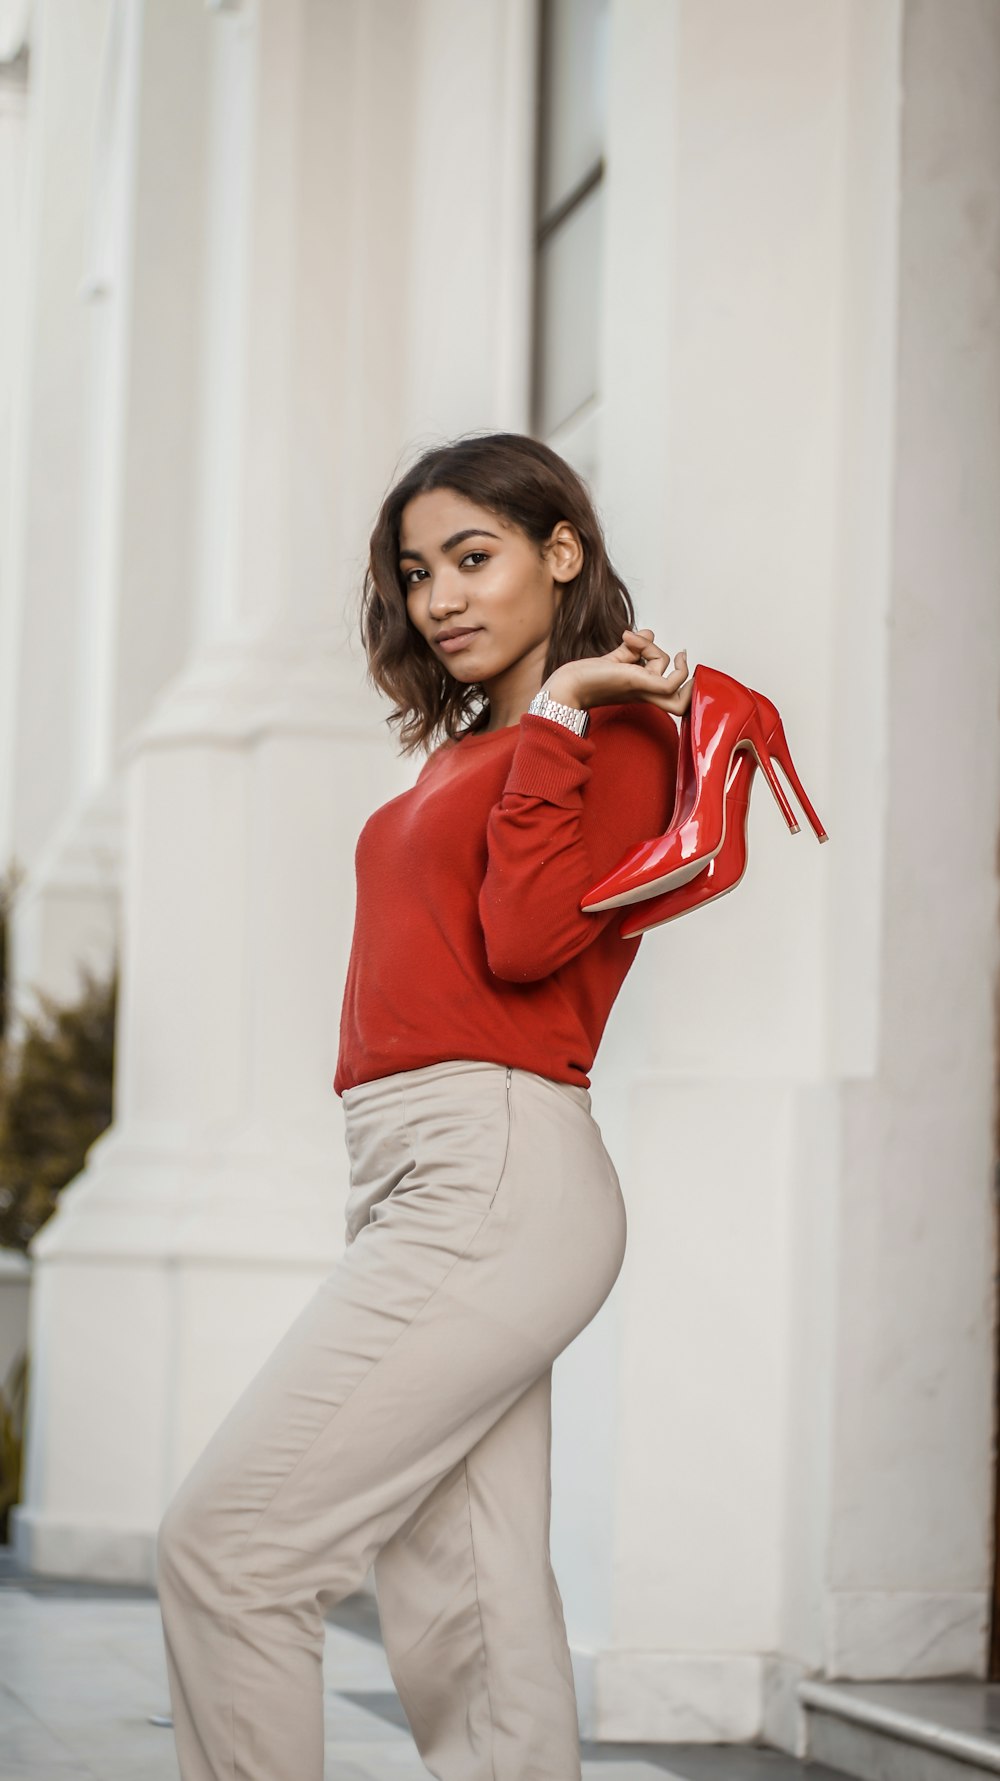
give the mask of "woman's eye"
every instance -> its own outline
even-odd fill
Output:
[[[404,584],[409,589],[416,585],[410,578],[415,575],[423,576],[426,572],[418,568],[404,573]],[[465,554],[459,562],[464,563],[472,557],[477,557],[487,561],[490,553],[483,551],[473,551]]]

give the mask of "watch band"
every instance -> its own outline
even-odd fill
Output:
[[[551,698],[543,687],[532,699],[528,708],[529,712],[557,721],[581,736],[585,736],[589,728],[590,718],[589,710],[568,706]]]

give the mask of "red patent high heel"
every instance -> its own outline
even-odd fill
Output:
[[[747,823],[751,786],[758,762],[751,749],[738,751],[724,800],[724,833],[721,847],[708,864],[688,881],[642,901],[633,912],[625,916],[619,928],[620,938],[632,939],[734,889],[744,876],[747,860]]]
[[[780,763],[821,843],[829,838],[801,783],[793,763],[778,708],[762,694],[717,669],[699,663],[693,672],[690,704],[682,716],[673,814],[666,833],[635,846],[610,873],[587,891],[579,904],[582,910],[601,910],[641,901],[692,880],[715,857],[723,844],[725,791],[733,758],[740,751],[750,751],[764,774],[791,833],[798,833],[799,823],[778,778],[773,761]]]

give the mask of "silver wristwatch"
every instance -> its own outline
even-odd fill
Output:
[[[528,711],[536,715],[552,719],[573,730],[577,735],[585,736],[589,727],[590,715],[588,710],[581,708],[574,708],[551,698],[543,687],[531,700]]]

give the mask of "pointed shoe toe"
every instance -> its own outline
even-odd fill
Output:
[[[622,939],[635,938],[735,889],[744,876],[747,862],[747,825],[751,787],[757,763],[752,751],[738,752],[725,798],[723,843],[708,865],[686,883],[644,900],[638,908],[623,919],[618,930]]]

